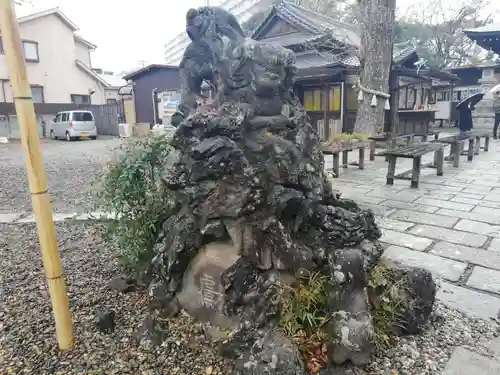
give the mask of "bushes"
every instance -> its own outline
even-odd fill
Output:
[[[299,279],[296,283],[288,287],[284,287],[284,292],[280,297],[280,317],[279,324],[284,333],[294,341],[298,346],[307,364],[308,373],[317,373],[320,369],[326,365],[327,361],[326,349],[327,335],[324,329],[326,325],[332,316],[328,312],[328,304],[330,292],[335,286],[328,277],[324,276],[319,272],[307,272],[303,270],[305,275]]]
[[[100,210],[114,213],[118,219],[105,222],[103,226],[105,236],[119,247],[123,264],[133,270],[140,269],[152,259],[156,242],[163,223],[174,205],[172,193],[166,189],[160,178],[161,173],[167,164],[175,160],[175,151],[169,144],[169,139],[166,135],[133,142],[127,145],[125,152],[106,171],[97,194],[97,205]]]

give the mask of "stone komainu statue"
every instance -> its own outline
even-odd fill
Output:
[[[259,348],[261,342],[254,334],[271,329],[279,309],[276,298],[283,292],[283,283],[309,273],[319,272],[333,283],[326,307],[329,318],[325,325],[330,361],[336,364],[351,361],[357,365],[369,362],[373,347],[374,330],[370,302],[379,297],[368,289],[367,274],[377,263],[383,251],[378,241],[381,234],[372,212],[335,193],[324,172],[324,159],[319,138],[302,106],[293,93],[296,64],[295,54],[286,48],[246,39],[234,16],[220,8],[205,7],[188,11],[186,29],[191,40],[180,65],[182,96],[178,111],[172,122],[177,128],[171,142],[178,156],[162,175],[162,181],[176,200],[159,233],[157,253],[151,264],[156,276],[149,290],[164,307],[178,305],[194,316],[234,331],[225,348],[243,348],[238,338],[256,343]],[[415,333],[424,325],[433,309],[435,290],[431,273],[404,270],[394,280],[406,279],[401,290],[405,303],[405,321],[397,323],[405,332]],[[274,362],[281,370],[268,369],[270,356],[252,360],[260,368],[248,371],[245,360],[234,373],[242,375],[264,373],[304,375],[304,366],[294,350],[291,360],[283,361],[281,357]],[[196,97],[200,94],[203,81],[210,81],[216,88],[217,98],[211,107],[196,108]]]
[[[243,43],[245,36],[235,16],[220,7],[202,7],[197,9],[190,9],[186,16],[186,31],[191,41],[185,51],[180,64],[181,91],[181,102],[177,111],[172,118],[172,125],[176,126],[196,108],[196,98],[200,94],[203,81],[207,81],[216,86],[215,74],[220,70],[224,47],[224,36],[233,44]]]

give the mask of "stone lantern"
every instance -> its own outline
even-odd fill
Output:
[[[489,52],[487,61],[481,65],[482,69],[482,76],[479,82],[485,95],[482,101],[477,104],[473,113],[473,123],[474,129],[491,130],[494,122],[493,99],[494,101],[493,94],[489,92],[491,88],[498,84],[498,82],[495,76],[495,68],[497,65],[493,58],[493,53]]]

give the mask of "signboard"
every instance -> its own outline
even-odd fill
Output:
[[[179,104],[181,95],[180,92],[174,91],[165,91],[161,93],[161,100],[164,114],[169,115],[173,114],[176,110]]]

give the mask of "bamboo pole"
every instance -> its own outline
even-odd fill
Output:
[[[67,293],[56,236],[48,190],[40,147],[35,114],[22,48],[21,40],[13,2],[12,0],[0,0],[0,29],[8,67],[18,121],[20,126],[21,137],[32,202],[45,272],[55,320],[57,338],[61,351],[73,347],[73,340],[72,323]]]

